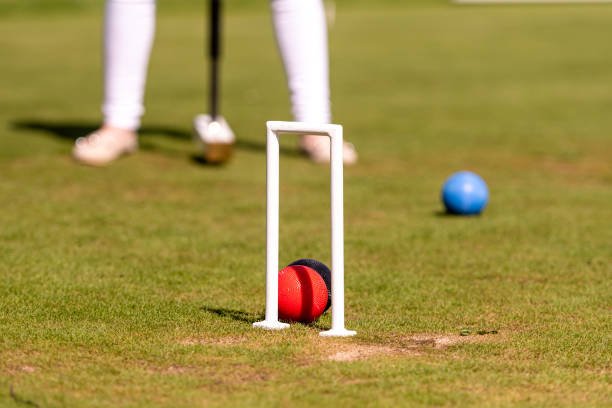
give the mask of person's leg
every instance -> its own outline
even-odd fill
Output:
[[[102,109],[104,118],[102,127],[91,135],[77,140],[73,153],[75,158],[88,164],[101,165],[109,162],[124,154],[134,151],[137,147],[136,133],[140,125],[140,119],[144,112],[143,100],[148,66],[155,30],[155,0],[107,0],[104,29],[104,99]]]
[[[143,100],[148,66],[155,30],[155,0],[107,0],[104,34],[104,97],[103,110],[105,126],[109,126],[134,131],[140,126],[140,119],[144,112]]]
[[[326,24],[323,6],[321,0],[271,0],[273,19],[277,42],[284,65],[291,99],[293,115],[296,121],[323,123],[330,123],[330,101],[328,63],[328,53]]]
[[[276,38],[286,73],[294,120],[298,121],[320,123],[329,123],[331,119],[328,62],[327,28],[324,8],[322,0],[271,0],[271,7]],[[305,136],[301,141],[301,148],[315,161],[329,161],[329,139],[318,136]],[[352,163],[356,161],[357,155],[352,145],[348,144],[344,148],[345,162]]]

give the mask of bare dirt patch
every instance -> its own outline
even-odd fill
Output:
[[[380,356],[418,356],[431,351],[442,351],[456,345],[470,343],[489,343],[501,340],[500,336],[491,334],[481,335],[473,334],[469,335],[420,333],[404,336],[398,336],[391,338],[384,342],[375,344],[359,343],[357,339],[323,339],[316,335],[312,337],[311,342],[304,345],[303,351],[297,354],[296,360],[297,364],[309,365],[316,361],[331,361],[346,362],[363,360]],[[261,338],[254,338],[234,336],[226,337],[192,337],[179,340],[179,344],[187,346],[194,346],[198,345],[224,347],[240,346],[254,350],[261,349],[266,344],[272,346],[281,340],[277,339],[269,343]]]
[[[326,359],[330,361],[351,361],[362,360],[381,355],[385,355],[408,354],[417,355],[419,351],[395,347],[376,345],[353,344],[343,347],[338,347],[340,348],[327,354]]]
[[[191,365],[181,365],[177,364],[165,365],[155,365],[147,364],[146,371],[151,374],[165,376],[187,376],[205,379],[203,387],[214,388],[227,388],[231,389],[254,383],[259,383],[269,381],[273,376],[269,371],[261,368],[261,367],[243,363],[237,363],[223,364],[218,361],[214,361],[209,364],[201,362]]]
[[[187,366],[175,365],[166,366],[151,366],[147,367],[147,371],[151,373],[160,374],[174,375],[183,374],[196,370],[196,368]]]
[[[401,342],[417,346],[423,348],[444,349],[457,344],[482,342],[486,340],[487,336],[476,336],[446,335],[418,334],[409,337],[400,339]]]
[[[245,364],[235,364],[229,372],[224,373],[224,375],[217,377],[216,383],[221,383],[227,385],[239,385],[257,382],[266,382],[273,378],[271,373],[264,369]]]
[[[339,341],[329,342],[326,341],[318,345],[319,351],[324,360],[333,361],[353,361],[362,360],[378,356],[418,356],[430,350],[443,350],[458,344],[489,342],[496,341],[490,336],[486,335],[468,336],[464,336],[448,334],[417,334],[409,336],[397,338],[392,344],[383,345],[379,344],[370,344],[348,343]]]
[[[14,375],[26,373],[27,374],[35,372],[37,369],[36,367],[29,365],[21,365],[17,366],[11,366],[7,367],[5,371],[10,375]]]
[[[203,345],[216,346],[230,346],[237,345],[245,343],[245,339],[240,337],[220,337],[216,338],[196,337],[191,337],[179,341],[179,344],[187,346]]]

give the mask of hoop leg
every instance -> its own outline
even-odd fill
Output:
[[[357,332],[345,329],[344,312],[344,240],[343,187],[343,137],[342,128],[338,127],[329,133],[331,153],[330,170],[331,176],[331,241],[332,263],[332,325],[331,329],[320,333],[321,336],[332,337],[341,336],[339,337],[353,336]]]
[[[254,327],[275,330],[288,328],[289,324],[278,321],[278,262],[279,240],[279,145],[278,136],[272,130],[268,129],[267,136],[267,175],[266,173],[267,194],[266,251],[266,305],[265,320],[253,324]]]

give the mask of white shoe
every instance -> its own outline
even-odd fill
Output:
[[[115,160],[123,155],[132,153],[136,151],[138,147],[138,143],[136,133],[126,130],[110,128],[102,128],[92,133],[85,137],[81,137],[76,140],[73,149],[73,157],[78,161],[85,164],[95,166],[103,166]]]
[[[324,164],[330,162],[330,139],[326,137],[310,135],[306,135],[301,138],[299,144],[300,150],[310,158],[314,162]],[[354,145],[345,141],[343,144],[343,161],[345,165],[351,165],[357,163],[358,156]]]

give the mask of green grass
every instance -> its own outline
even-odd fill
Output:
[[[99,17],[92,2],[71,13],[13,10],[8,2],[0,24],[0,406],[312,406],[508,406],[563,407],[611,405],[612,153],[612,55],[607,44],[612,34],[611,7],[451,7],[438,2],[402,7],[392,2],[354,7],[343,1],[331,37],[334,116],[360,150],[361,162],[345,171],[347,326],[358,331],[357,338],[339,340],[319,339],[318,331],[331,325],[327,315],[313,327],[297,325],[275,334],[250,328],[264,309],[265,185],[264,121],[290,118],[284,81],[265,6],[229,6],[222,108],[240,139],[235,160],[226,167],[204,167],[192,159],[196,152],[189,138],[191,116],[206,109],[201,15],[179,8],[162,11],[151,67],[140,153],[101,170],[78,166],[68,157],[73,139],[98,124],[100,95]],[[328,170],[300,158],[292,142],[285,142],[282,159],[281,264],[309,255],[329,263]],[[484,215],[473,219],[443,216],[438,191],[446,176],[463,168],[481,173],[491,188],[491,202]],[[468,340],[443,348],[418,339],[445,336],[456,341],[462,329],[470,329]],[[331,361],[339,352],[362,354],[354,361]],[[478,330],[498,332],[478,336]]]

